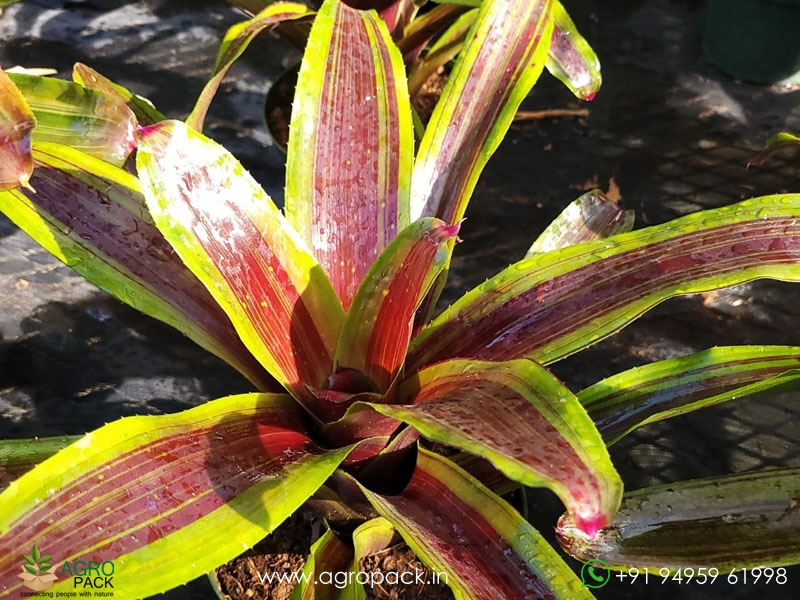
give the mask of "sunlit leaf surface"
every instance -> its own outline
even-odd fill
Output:
[[[237,556],[245,548],[256,543],[293,512],[327,479],[349,450],[322,451],[307,437],[302,409],[287,395],[248,394],[216,400],[176,415],[125,418],[91,432],[10,485],[0,496],[0,593],[17,595],[23,586],[18,574],[21,549],[36,543],[60,561],[97,559],[114,562],[114,598],[143,598],[182,584]],[[53,593],[74,589],[73,580],[60,576]]]
[[[115,96],[108,96],[72,82],[54,78],[14,73],[8,75],[26,100],[37,120],[32,137],[34,144],[41,141],[60,143],[82,151],[88,154],[120,167],[135,147],[134,132],[136,125],[135,117],[122,98]]]
[[[345,309],[349,307],[361,281],[384,248],[409,223],[408,204],[413,148],[411,114],[402,59],[383,22],[374,12],[355,11],[339,1],[325,4],[315,19],[300,71],[292,113],[287,163],[286,216],[310,247],[330,279]]]
[[[275,383],[241,343],[228,318],[201,283],[186,267],[154,225],[145,205],[138,180],[122,169],[63,145],[40,142],[35,149],[36,167],[31,181],[37,192],[21,188],[0,193],[0,211],[47,250],[88,280],[131,306],[174,327],[236,368],[264,391],[277,388]]]
[[[24,98],[8,75],[0,68],[0,191],[11,189],[21,186],[27,186],[33,169],[33,160],[31,150],[31,133],[36,123],[34,115]]]
[[[313,257],[266,193],[225,149],[179,121],[167,121],[143,130],[140,138],[137,165],[148,207],[157,226],[190,270],[201,280],[228,315],[243,342],[264,367],[300,400],[313,401],[307,386],[321,387],[331,372],[334,348],[343,316],[341,307],[330,284]]]
[[[616,374],[581,391],[578,396],[609,446],[640,426],[724,402],[743,398],[768,390],[794,388],[800,385],[800,348],[784,346],[741,346],[714,348],[690,355],[656,362]]]
[[[699,212],[664,224],[539,255],[517,262],[462,297],[412,340],[407,368],[413,369],[448,358],[457,357],[497,360],[525,357],[549,364],[612,334],[660,302],[675,295],[713,290],[760,278],[800,281],[800,195],[786,194],[749,200],[724,208]]]
[[[609,458],[605,445],[591,420],[572,393],[545,369],[530,361],[520,360],[497,363],[462,360],[441,362],[421,371],[401,384],[398,396],[404,402],[413,399],[414,405],[376,405],[373,409],[408,423],[429,439],[470,452],[487,459],[506,476],[527,486],[547,486],[559,496],[580,527],[591,534],[608,523],[617,509],[622,492],[622,483]]]

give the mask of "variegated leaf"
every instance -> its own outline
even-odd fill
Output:
[[[13,82],[4,71],[0,68],[0,191],[12,189],[20,186],[27,187],[33,168],[33,160],[31,148],[31,133],[36,123],[34,115],[24,98]]]
[[[206,83],[197,100],[192,112],[186,119],[186,124],[201,132],[208,108],[221,83],[231,66],[244,52],[254,38],[263,31],[272,28],[285,21],[313,16],[314,12],[305,5],[294,2],[276,2],[270,3],[257,1],[246,7],[255,9],[258,4],[270,4],[262,8],[253,18],[230,27],[226,33],[220,46],[211,78]]]
[[[32,135],[33,142],[53,142],[63,144],[120,167],[135,147],[134,132],[137,123],[133,113],[121,98],[102,94],[72,82],[53,78],[16,73],[8,75],[20,91],[36,117],[37,123]]]
[[[570,204],[542,233],[535,241],[526,254],[526,258],[539,253],[548,252],[579,243],[601,239],[620,233],[629,232],[634,226],[634,212],[622,210],[618,204],[608,199],[598,189],[584,194]]]
[[[76,63],[73,68],[73,81],[87,88],[98,92],[105,96],[115,98],[124,103],[129,107],[135,116],[139,125],[151,125],[167,118],[155,108],[150,101],[143,97],[135,94],[122,86],[113,82],[94,69],[82,63]]]
[[[594,51],[585,39],[581,36],[567,12],[559,1],[555,0],[553,4],[552,14],[555,22],[555,27],[547,63],[548,71],[570,89],[578,98],[589,101],[593,100],[601,85],[602,81],[599,61]]]
[[[155,223],[187,266],[204,284],[227,314],[245,345],[269,372],[298,398],[310,404],[315,401],[307,386],[322,387],[332,369],[334,348],[343,316],[341,307],[330,284],[314,258],[265,192],[225,149],[178,121],[168,121],[142,130],[137,155],[137,165],[148,207]]]
[[[310,247],[330,279],[345,309],[349,307],[360,283],[379,254],[408,223],[408,199],[413,147],[411,114],[402,59],[383,22],[375,13],[354,10],[338,0],[326,1],[315,19],[300,71],[292,113],[287,163],[286,209],[288,218]]]
[[[404,229],[383,252],[367,274],[356,294],[343,326],[337,346],[335,365],[336,369],[354,369],[366,375],[377,391],[386,392],[402,367],[411,336],[414,314],[435,279],[445,266],[448,256],[446,242],[456,236],[459,225],[449,226],[436,218],[418,221]]]
[[[186,267],[154,225],[145,205],[138,180],[126,171],[66,146],[41,142],[35,149],[36,168],[31,181],[37,192],[19,189],[0,193],[0,211],[53,255],[94,284],[135,308],[176,328],[201,346],[228,362],[265,392],[278,387],[240,341],[228,318],[201,283]]]
[[[614,333],[658,303],[675,295],[718,289],[764,277],[800,282],[800,195],[787,194],[753,199],[728,207],[700,212],[652,227],[535,256],[512,265],[462,297],[412,340],[407,366],[411,370],[449,358],[458,357],[501,361],[524,356],[547,365]]]
[[[466,473],[442,457],[420,448],[414,475],[402,494],[393,496],[381,495],[361,488],[377,511],[395,527],[418,556],[435,571],[439,580],[449,585],[458,600],[543,600],[549,598],[561,600],[591,600],[592,596],[566,564],[535,529],[510,506]]]
[[[322,485],[350,450],[321,451],[306,434],[303,411],[288,395],[247,394],[220,399],[176,415],[123,418],[83,437],[12,484],[0,496],[0,594],[17,595],[23,586],[17,576],[21,550],[35,543],[60,561],[91,560],[114,562],[114,598],[142,598],[170,589],[230,560],[273,530]],[[75,589],[72,580],[59,571],[54,593]]]
[[[410,424],[427,438],[486,458],[506,476],[527,486],[547,486],[559,496],[581,529],[591,535],[612,520],[622,493],[622,483],[611,462],[600,434],[574,395],[549,372],[531,361],[519,360],[497,363],[453,359],[422,370],[401,384],[398,398],[414,400],[412,405],[371,405],[374,410]]]
[[[728,584],[745,584],[743,570],[749,570],[750,581],[767,573],[764,568],[800,564],[800,468],[781,468],[721,477],[680,482],[636,490],[625,495],[622,506],[613,523],[591,540],[577,530],[566,515],[559,521],[557,535],[562,546],[572,555],[583,561],[598,557],[614,569],[638,568],[687,574],[689,568],[699,576],[698,567],[703,567],[708,577],[712,576],[711,570],[738,575],[736,579],[724,578]],[[770,569],[773,578],[776,574],[775,569]]]
[[[712,348],[698,353],[656,362],[616,374],[585,389],[578,394],[578,398],[584,406],[609,446],[638,427],[723,402],[740,399],[769,389],[795,387],[800,383],[800,348],[783,346],[743,346]]]
[[[436,216],[449,223],[455,223],[461,219],[480,173],[506,132],[518,107],[538,78],[545,65],[554,23],[550,16],[552,0],[487,0],[481,3],[477,19],[468,37],[469,41],[458,58],[421,141],[414,167],[411,201],[411,220],[427,216]]]

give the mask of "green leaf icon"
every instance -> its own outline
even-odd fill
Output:
[[[36,561],[32,558],[28,556],[23,554],[23,557],[27,563],[28,562],[31,565],[35,566],[36,565]]]
[[[38,562],[41,556],[37,547],[34,543],[32,550],[32,556],[34,560],[34,561]]]
[[[38,571],[32,567],[27,565],[24,565],[24,569],[29,573],[33,575],[38,575]]]
[[[53,559],[51,555],[44,555],[46,556],[41,556],[39,560],[40,563],[46,563]]]
[[[53,567],[52,566],[51,564],[44,563],[39,566],[40,571],[46,571]]]

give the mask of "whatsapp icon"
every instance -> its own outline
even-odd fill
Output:
[[[580,574],[584,587],[591,588],[600,588],[606,585],[610,579],[611,574],[608,564],[602,560],[597,558],[588,560],[582,567]]]

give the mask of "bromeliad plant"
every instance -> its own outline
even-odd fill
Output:
[[[215,400],[176,415],[125,418],[85,435],[9,485],[0,498],[0,596],[19,590],[17,555],[35,542],[58,560],[114,561],[116,597],[143,597],[174,587],[235,557],[269,533],[305,502],[322,509],[333,527],[313,546],[307,571],[357,570],[359,560],[399,533],[426,564],[445,573],[457,598],[591,598],[590,592],[538,533],[499,494],[518,485],[552,488],[568,509],[558,529],[563,543],[581,557],[619,546],[617,567],[657,555],[667,569],[684,564],[647,533],[663,515],[638,492],[625,499],[621,515],[640,529],[612,522],[622,499],[622,486],[605,446],[644,423],[796,380],[799,348],[724,348],[624,372],[575,395],[544,367],[609,335],[670,295],[713,289],[762,277],[800,280],[800,195],[760,198],[630,233],[631,217],[595,195],[577,200],[533,245],[527,257],[502,271],[429,321],[478,174],[505,133],[516,109],[543,69],[554,28],[549,0],[489,0],[483,3],[416,152],[402,55],[378,15],[326,0],[314,20],[301,68],[291,126],[284,215],[228,152],[182,122],[165,120],[150,105],[83,66],[76,67],[76,84],[18,74],[0,81],[5,93],[0,120],[4,155],[0,209],[64,262],[122,300],[173,325],[241,371],[261,391]],[[724,488],[739,509],[716,517],[719,482],[694,482],[681,491],[685,507],[704,507],[703,526],[716,526],[713,552],[726,534],[737,536],[738,565],[798,563],[798,512],[780,512],[798,495],[796,471],[772,471],[756,496],[748,482],[728,481]],[[688,510],[673,513],[672,540],[683,539],[699,520]],[[346,590],[325,589],[330,597],[360,597],[356,578]],[[119,166],[136,146],[136,176]],[[707,545],[693,556],[707,567],[716,556]],[[294,597],[310,597],[316,590],[299,585]],[[753,513],[760,519],[736,528]],[[62,578],[55,590],[72,586]]]
[[[407,77],[407,87],[412,107],[419,107],[424,85],[462,50],[478,14],[481,0],[384,0],[348,0],[348,5],[361,10],[375,10],[386,24],[392,38],[401,54]],[[260,32],[269,28],[301,50],[305,48],[314,14],[321,4],[321,0],[308,0],[305,4],[272,0],[227,0],[232,4],[254,15],[251,19],[233,26],[228,30],[218,53],[213,75],[206,85],[195,107],[186,122],[200,131],[210,102],[231,65]],[[579,98],[592,100],[601,83],[600,64],[592,49],[577,29],[559,0],[552,0],[549,12],[553,29],[549,51],[546,55],[545,66],[550,73],[561,81]],[[286,107],[275,106],[268,95],[267,104],[267,123],[277,144],[286,146],[282,128],[273,128],[274,123],[269,113],[276,108],[283,114]],[[294,66],[280,78],[272,89],[282,89],[283,84],[291,87],[297,74]],[[431,115],[419,115],[414,111],[416,134],[421,138],[422,120]]]

